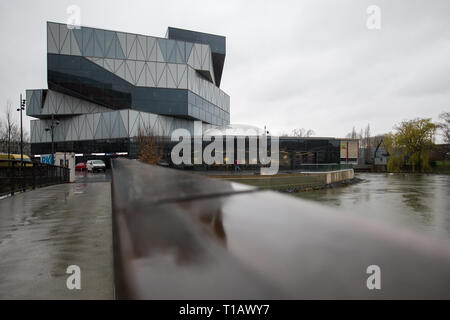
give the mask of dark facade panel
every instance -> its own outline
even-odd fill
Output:
[[[195,43],[208,44],[210,47],[212,52],[220,53],[226,55],[226,37],[222,36],[206,33],[182,29],[172,27],[168,27],[167,34],[167,38],[177,40]]]
[[[130,139],[126,138],[120,139],[98,140],[69,141],[63,142],[54,142],[54,148],[55,152],[73,152],[82,154],[99,153],[107,153],[124,152],[128,152],[130,147]],[[50,154],[52,149],[51,148],[51,143],[31,143],[31,154]]]
[[[169,27],[167,31],[167,38],[177,40],[196,43],[207,44],[210,46],[212,55],[214,73],[215,75],[215,81],[217,86],[220,87],[221,78],[226,54],[226,38],[222,36],[199,32],[192,31],[188,30]]]
[[[112,109],[133,109],[158,114],[176,116],[188,116],[188,100],[187,95],[188,90],[182,89],[157,88],[149,87],[136,87],[110,72],[83,57],[51,54],[48,54],[48,84],[50,89],[82,99],[88,100],[94,103],[99,104]]]
[[[218,107],[186,89],[180,89],[145,87],[138,87],[133,85],[85,58],[80,56],[75,56],[48,54],[48,81],[49,89],[89,101],[113,109],[131,109],[158,114],[186,118],[198,119],[208,123],[219,125],[229,123],[229,114]]]
[[[294,169],[296,166],[304,164],[320,164],[339,163],[340,151],[339,144],[339,140],[331,139],[320,139],[288,138],[280,137],[279,145],[280,151],[280,167],[287,169]]]
[[[280,137],[280,169],[294,169],[298,168],[302,165],[323,164],[336,164],[340,162],[339,155],[339,140],[331,139],[316,139],[312,140],[304,139],[296,139]],[[86,154],[95,153],[105,153],[128,152],[130,158],[135,158],[139,152],[139,144],[133,139],[123,138],[122,139],[94,140],[59,142],[55,143],[55,152],[73,152]],[[51,153],[51,143],[32,143],[31,148],[31,154],[47,154]],[[164,143],[164,154],[163,158],[169,163],[171,163],[171,150],[178,143],[167,140]],[[245,145],[245,160],[247,164],[250,161],[248,152],[249,142],[246,138]],[[235,138],[234,148],[235,156],[237,158],[237,142]],[[223,146],[224,153],[227,151],[225,142]],[[209,142],[203,142],[204,149]],[[268,149],[270,150],[270,141],[268,141],[269,145]],[[192,153],[194,149],[192,145]]]

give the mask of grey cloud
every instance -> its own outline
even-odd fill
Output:
[[[313,128],[317,135],[330,136],[344,136],[353,126],[360,127],[370,123],[375,134],[391,130],[394,124],[404,119],[418,117],[436,117],[441,111],[450,109],[450,69],[448,57],[450,53],[450,0],[420,1],[399,0],[295,1],[132,1],[72,1],[48,0],[38,1],[19,0],[14,2],[0,2],[0,31],[3,44],[0,53],[0,67],[2,71],[0,91],[0,105],[2,110],[7,99],[18,102],[18,94],[28,88],[46,87],[46,73],[45,20],[65,22],[67,5],[76,4],[82,8],[82,24],[90,26],[160,36],[164,36],[167,25],[224,35],[227,39],[227,55],[221,87],[231,96],[231,119],[233,123],[244,123],[268,127],[272,132],[287,131],[300,127]],[[376,31],[366,29],[366,8],[374,3],[381,8],[382,30]]]

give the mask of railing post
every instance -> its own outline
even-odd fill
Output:
[[[14,194],[15,189],[14,186],[15,181],[14,180],[14,169],[13,164],[14,164],[12,161],[10,169],[10,173],[11,181],[10,179],[11,187],[11,196],[15,195]]]
[[[20,179],[19,190],[24,191],[24,181],[25,177],[24,168],[22,167],[20,167],[19,173]]]
[[[40,163],[38,167],[39,173],[39,186],[42,187],[42,167]]]
[[[36,186],[36,182],[35,169],[35,165],[33,162],[32,171],[32,190],[35,190]]]
[[[21,164],[21,167],[23,187],[23,192],[25,192],[27,187],[27,181],[26,176],[27,172],[25,171],[27,171],[25,165],[24,167],[22,162]]]

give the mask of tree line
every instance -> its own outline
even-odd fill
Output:
[[[20,154],[21,150],[20,141],[21,141],[20,132],[20,118],[19,114],[13,106],[12,102],[8,100],[2,116],[0,118],[0,153],[13,154]],[[30,154],[30,149],[29,136],[27,131],[23,129],[23,142],[24,154]]]
[[[435,140],[438,133],[441,135],[445,144],[450,144],[450,112],[444,112],[439,115],[440,121],[435,123],[429,118],[417,118],[410,120],[405,120],[393,127],[394,131],[386,134],[373,137],[370,134],[370,127],[368,124],[363,132],[362,128],[359,134],[355,128],[345,137],[360,139],[360,146],[365,149],[367,160],[377,147],[381,145],[389,154],[389,159],[387,165],[388,172],[410,171],[414,172],[419,171],[423,172],[431,169],[430,160],[430,154],[432,150],[436,148]]]
[[[442,136],[444,144],[450,144],[450,112],[442,112],[439,116],[439,121],[434,123],[430,118],[417,118],[410,120],[405,120],[393,127],[394,131],[384,134],[372,136],[370,124],[363,129],[357,130],[354,126],[345,138],[359,139],[362,151],[362,155],[369,164],[374,160],[376,150],[381,147],[389,154],[389,159],[387,165],[387,170],[391,172],[408,171],[414,172],[419,171],[423,172],[431,169],[430,156],[432,150],[437,150],[435,140],[438,134]],[[301,128],[292,130],[291,134],[281,133],[280,136],[304,137],[311,137],[316,133],[311,129],[307,129]],[[449,149],[444,148],[438,152],[444,152]],[[445,153],[444,158],[450,156]]]

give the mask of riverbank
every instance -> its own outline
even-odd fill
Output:
[[[424,174],[431,174],[446,175],[450,175],[450,161],[448,160],[446,161],[436,161],[431,163],[431,168],[423,172],[420,171],[420,168],[413,172],[410,167],[406,170],[401,170],[396,172],[388,171],[386,165],[375,165],[377,166],[369,165],[358,165],[354,167],[355,172],[360,173],[393,173]]]
[[[347,169],[325,172],[308,172],[284,173],[271,176],[251,175],[225,175],[209,176],[213,178],[235,182],[257,187],[261,189],[267,189],[290,193],[324,189],[325,188],[335,188],[339,186],[343,186],[359,182],[359,179],[354,177],[354,173],[353,169]]]
[[[321,188],[306,189],[300,190],[296,190],[288,193],[297,192],[301,192],[326,189],[331,189],[344,187],[356,184],[361,182],[365,180],[355,177],[354,178],[341,181],[328,184],[325,185]]]

